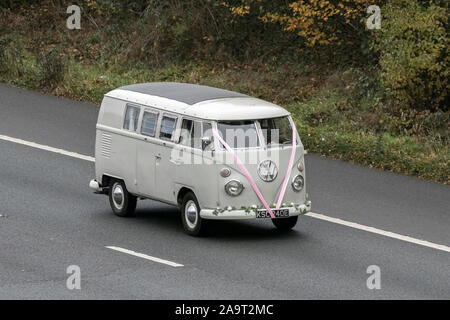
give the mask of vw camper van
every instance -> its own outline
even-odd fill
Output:
[[[89,186],[97,193],[108,195],[112,211],[119,216],[132,216],[138,199],[151,199],[180,207],[183,228],[190,235],[200,235],[210,219],[272,219],[274,226],[285,231],[294,227],[300,214],[304,214],[310,210],[311,204],[307,199],[304,157],[305,151],[289,112],[277,105],[239,93],[211,87],[184,83],[166,83],[160,82],[128,85],[108,92],[101,103],[96,130],[95,157],[95,179],[91,180]]]

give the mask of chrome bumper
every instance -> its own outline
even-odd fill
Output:
[[[232,210],[226,210],[222,212],[217,213],[216,209],[202,209],[200,212],[200,216],[205,219],[218,220],[246,219],[256,219],[256,212],[252,211],[248,212],[248,211],[242,209]],[[289,209],[289,216],[296,216],[305,214],[311,211],[311,201],[307,201],[307,202],[296,207],[283,207],[279,209]]]

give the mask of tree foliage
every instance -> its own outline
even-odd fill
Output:
[[[224,2],[224,5],[229,8],[232,15],[239,16],[244,16],[249,14],[253,11],[257,11],[259,15],[260,20],[265,23],[279,23],[285,31],[293,32],[304,39],[306,44],[310,46],[321,45],[328,45],[333,43],[342,44],[354,34],[360,33],[362,28],[361,19],[365,14],[368,0],[348,0],[340,1],[318,0],[298,0],[291,2],[278,2],[278,7],[263,0],[242,0],[238,2],[234,1]]]
[[[435,110],[440,106],[448,110],[448,97],[450,68],[448,28],[448,9],[442,6],[438,6],[431,1],[424,6],[416,0],[399,0],[390,1],[382,8],[383,16],[382,28],[375,33],[372,47],[378,54],[379,75],[386,92],[390,100],[391,107],[397,110],[404,110],[410,107]]]

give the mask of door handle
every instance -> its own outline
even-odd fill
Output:
[[[154,157],[159,160],[161,159],[161,155],[159,154]]]

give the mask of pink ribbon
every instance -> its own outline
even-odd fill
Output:
[[[280,209],[279,208],[284,197],[284,196],[291,172],[295,156],[296,148],[296,128],[294,123],[292,126],[292,147],[291,154],[287,170],[284,181],[283,180],[282,188],[280,192],[276,206],[276,209]]]
[[[253,181],[250,175],[242,163],[237,155],[227,143],[221,138],[216,129],[213,129],[213,133],[216,138],[220,141],[225,148],[233,157],[236,163],[256,194],[266,209],[269,213],[272,219],[276,218],[275,217],[272,211],[266,202],[264,198],[256,185]]]
[[[273,220],[275,216],[265,200],[263,196],[254,182],[249,173],[245,167],[242,163],[237,155],[231,147],[224,141],[215,128],[213,128],[213,134],[233,157],[236,163],[258,197],[266,209],[269,213]],[[294,124],[292,129],[292,149],[290,158],[285,178],[284,179],[276,205],[276,209],[279,209],[284,196],[291,172],[295,156],[296,142],[296,129]]]

